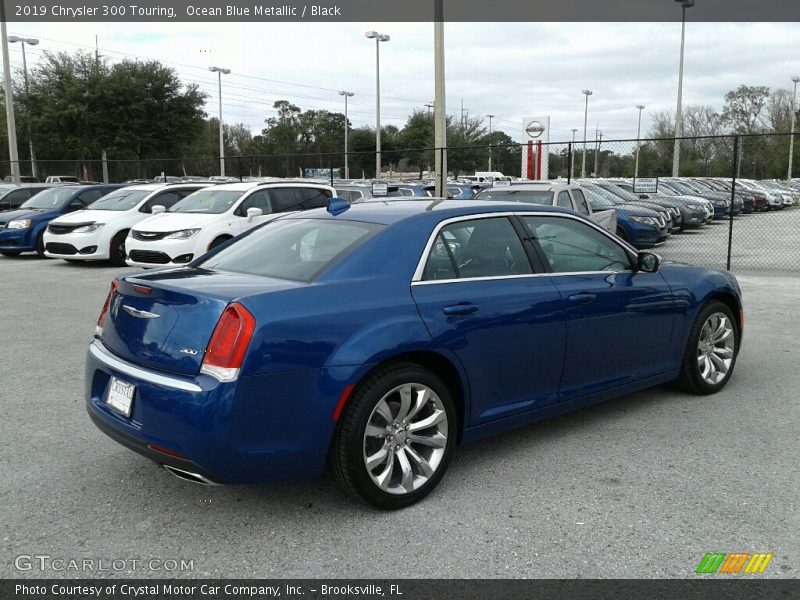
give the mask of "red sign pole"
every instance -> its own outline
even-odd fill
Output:
[[[525,173],[527,179],[533,179],[533,142],[529,140],[527,150],[527,162],[526,175]]]

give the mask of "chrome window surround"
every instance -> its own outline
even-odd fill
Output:
[[[483,277],[428,280],[422,279],[427,261],[436,239],[443,228],[454,223],[487,218],[532,217],[548,217],[572,219],[580,222],[595,229],[607,237],[610,241],[623,249],[633,262],[639,252],[622,240],[616,239],[607,230],[592,222],[578,216],[567,213],[559,213],[535,211],[482,213],[449,218],[439,223],[432,233],[427,242],[412,278],[411,285],[425,285],[494,280],[517,279],[548,276],[552,277],[597,274],[611,274],[632,272],[631,270],[617,271],[592,271],[557,273],[548,272],[517,275],[503,275]]]

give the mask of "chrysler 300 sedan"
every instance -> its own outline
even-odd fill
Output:
[[[252,230],[182,267],[121,276],[113,281],[88,352],[85,382],[88,414],[103,432],[182,478],[201,483],[245,483],[320,476],[329,462],[343,488],[355,497],[383,509],[398,509],[420,500],[441,481],[456,446],[596,402],[666,382],[675,382],[689,393],[708,394],[721,390],[733,373],[743,326],[741,294],[736,279],[727,272],[664,262],[657,255],[636,250],[581,215],[554,207],[471,201],[407,201],[355,204],[332,198],[327,209],[292,214]]]

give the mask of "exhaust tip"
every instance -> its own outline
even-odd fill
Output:
[[[178,478],[190,482],[205,485],[217,485],[216,483],[199,474],[181,469],[170,465],[162,464],[163,468]]]

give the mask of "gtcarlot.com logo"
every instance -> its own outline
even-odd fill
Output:
[[[19,555],[14,558],[14,568],[19,571],[90,572],[111,572],[158,571],[165,572],[194,571],[194,559],[178,559],[98,558],[72,558],[56,557],[46,554],[34,554],[30,555]]]
[[[760,574],[764,572],[771,561],[773,557],[773,553],[706,553],[696,570],[697,574],[709,574],[713,573],[724,574]]]

